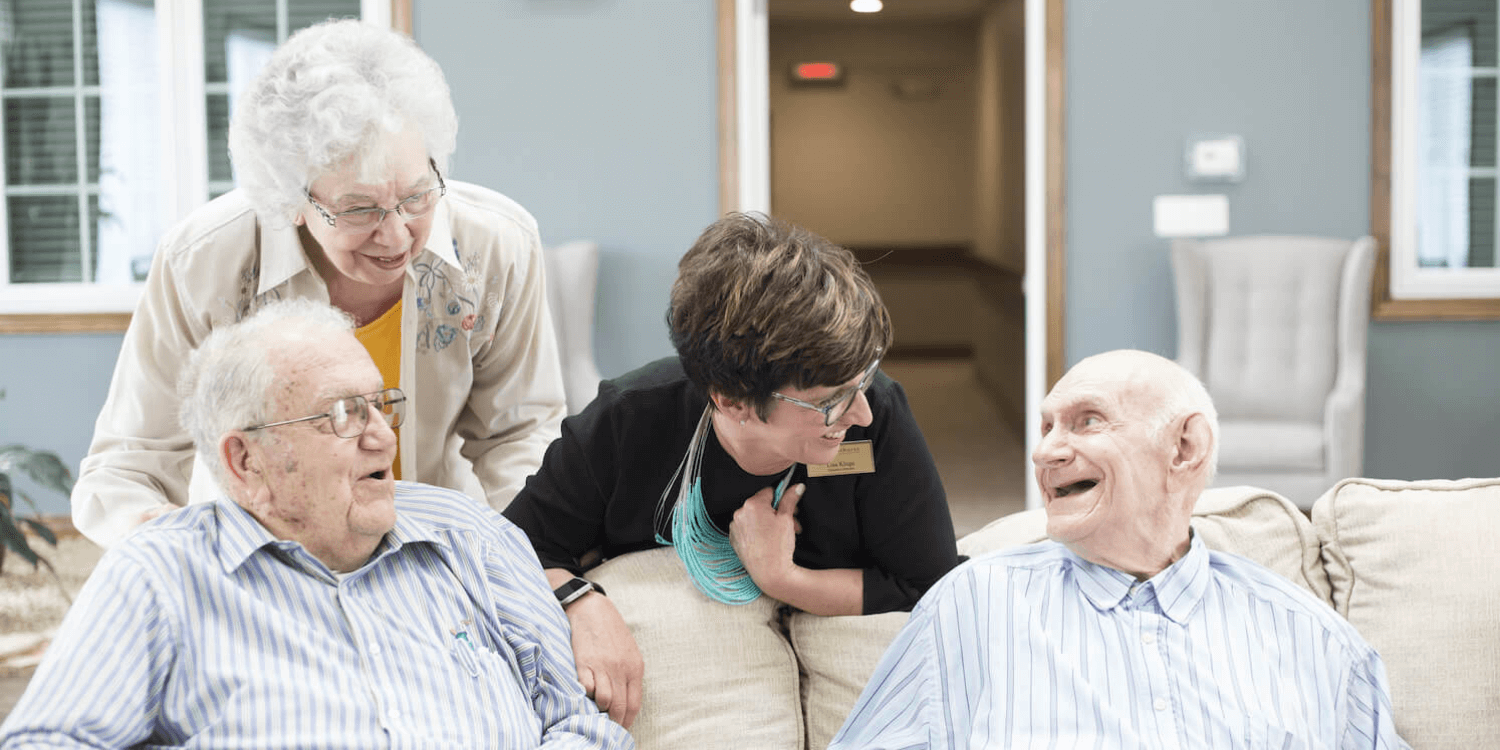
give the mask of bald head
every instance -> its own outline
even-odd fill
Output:
[[[1159,432],[1175,420],[1192,413],[1203,414],[1214,438],[1205,483],[1211,480],[1217,466],[1218,438],[1219,428],[1216,409],[1207,390],[1197,378],[1176,362],[1156,354],[1140,350],[1122,349],[1102,353],[1085,358],[1068,371],[1054,390],[1070,378],[1091,382],[1100,388],[1129,389],[1136,393],[1136,406],[1142,410],[1143,417],[1153,423]]]
[[[1212,476],[1217,447],[1217,416],[1206,390],[1191,374],[1172,361],[1146,351],[1120,350],[1089,357],[1076,365],[1057,383],[1042,404],[1042,438],[1033,456],[1037,480],[1047,506],[1049,535],[1086,559],[1146,578],[1162,569],[1186,549],[1192,507]]]

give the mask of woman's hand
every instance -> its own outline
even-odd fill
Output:
[[[568,606],[565,611],[572,629],[572,643],[578,678],[588,696],[617,723],[629,730],[640,710],[644,664],[638,646],[619,612],[607,596],[591,591]]]
[[[806,486],[799,483],[790,487],[784,494],[779,508],[772,508],[774,487],[764,488],[748,499],[734,514],[729,531],[730,542],[752,580],[765,592],[774,598],[782,599],[787,582],[796,574],[796,566],[793,561],[797,533],[801,531],[794,515]]]

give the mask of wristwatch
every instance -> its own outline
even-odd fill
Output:
[[[564,608],[591,591],[597,592],[604,596],[605,592],[601,586],[584,578],[575,576],[554,590],[554,594],[560,605]]]

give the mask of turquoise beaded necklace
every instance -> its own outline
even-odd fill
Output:
[[[725,604],[742,605],[755,601],[762,593],[745,569],[730,543],[728,535],[714,524],[705,506],[701,486],[701,465],[703,449],[712,426],[712,404],[705,407],[686,454],[664,489],[657,506],[654,526],[663,529],[663,518],[672,486],[681,476],[676,503],[671,507],[668,525],[673,537],[667,541],[658,530],[655,541],[673,546],[696,588],[710,598]],[[778,484],[773,497],[773,507],[778,507],[783,493],[790,482],[796,467],[795,462]]]

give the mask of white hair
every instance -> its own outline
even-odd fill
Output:
[[[178,382],[180,421],[191,436],[198,454],[221,482],[225,479],[224,468],[217,454],[219,439],[227,432],[266,422],[268,415],[268,396],[279,375],[270,355],[281,342],[311,335],[338,335],[354,331],[354,321],[345,313],[324,303],[306,299],[272,301],[240,322],[215,329],[189,357]]]
[[[263,219],[291,220],[311,182],[353,158],[357,169],[366,170],[365,158],[385,158],[378,145],[387,137],[415,124],[430,157],[444,173],[456,144],[457,118],[447,83],[439,66],[409,38],[397,32],[354,19],[328,20],[297,32],[281,45],[237,102],[227,138],[236,178]]]

